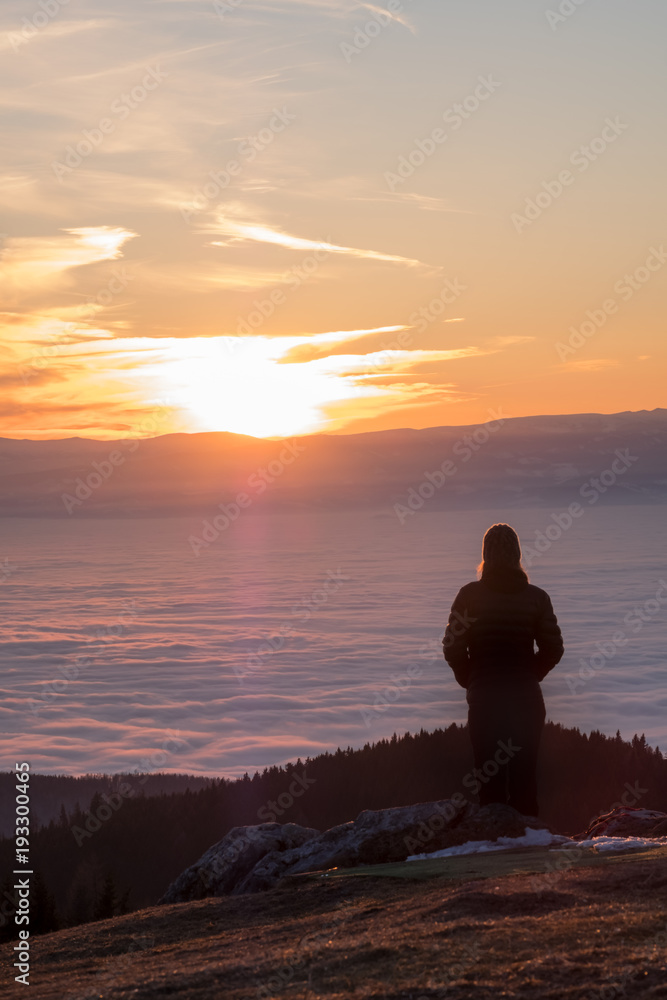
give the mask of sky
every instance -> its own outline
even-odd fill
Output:
[[[667,12],[660,0],[389,0],[375,4],[336,0],[117,0],[111,3],[52,0],[4,0],[0,14],[1,185],[0,436],[17,438],[112,438],[155,433],[152,414],[167,412],[158,432],[224,430],[264,437],[477,423],[501,406],[507,416],[649,409],[665,405],[662,306],[667,268],[665,236],[664,40]]]

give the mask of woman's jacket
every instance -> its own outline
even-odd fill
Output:
[[[460,685],[467,689],[475,680],[475,686],[487,679],[502,677],[518,679],[527,674],[541,681],[560,660],[564,651],[562,635],[548,594],[540,588],[529,583],[523,569],[484,571],[481,580],[471,582],[462,587],[452,605],[443,640],[444,656]]]

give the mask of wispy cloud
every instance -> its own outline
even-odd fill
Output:
[[[619,367],[621,362],[617,359],[581,359],[567,362],[557,366],[562,370],[571,370],[583,372],[594,372]]]
[[[392,11],[386,7],[382,7],[368,2],[363,2],[358,5],[366,9],[372,13],[378,14],[382,18],[388,18],[393,22],[401,25],[409,30],[415,36],[417,32],[415,27],[403,11]]]
[[[43,288],[59,279],[62,273],[70,269],[102,261],[118,259],[122,254],[123,245],[138,234],[120,227],[100,226],[64,229],[65,236],[39,237],[7,237],[3,255],[3,277],[7,283],[25,289],[30,289],[36,286]]]
[[[291,250],[308,251],[315,250],[363,259],[397,263],[413,267],[422,267],[431,268],[432,266],[418,260],[374,250],[343,246],[326,241],[318,241],[293,235],[262,223],[250,221],[238,221],[230,215],[221,212],[217,216],[214,226],[215,231],[228,238],[222,241],[213,241],[210,245],[225,247],[241,242],[250,242],[270,244]],[[210,228],[204,226],[200,231],[211,232]]]
[[[54,20],[48,26],[48,30],[38,31],[26,31],[25,22],[21,17],[17,17],[16,22],[7,27],[0,37],[0,51],[12,50],[21,58],[24,54],[24,47],[37,39],[48,44],[53,41],[63,39],[69,36],[79,34],[83,32],[109,28],[114,22],[110,19]],[[40,9],[36,7],[35,12]]]
[[[373,368],[381,369],[385,373],[406,374],[401,370],[431,362],[442,362],[477,356],[486,353],[483,348],[472,346],[448,350],[389,350],[372,352],[362,355],[338,355],[334,358],[328,357],[322,367],[350,376],[365,376],[372,377]]]

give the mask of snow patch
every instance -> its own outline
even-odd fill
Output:
[[[525,827],[525,835],[518,837],[499,837],[494,841],[489,840],[469,841],[462,844],[430,853],[409,856],[406,861],[440,858],[495,851],[524,846],[548,846],[553,844],[570,843],[577,843],[564,836],[553,834],[548,830]]]
[[[654,838],[646,837],[629,837],[599,836],[581,841],[572,841],[573,844],[580,847],[590,847],[598,851],[611,850],[623,850],[635,848],[645,848],[652,847],[667,846],[667,837],[658,837]]]
[[[499,837],[494,841],[488,840],[468,841],[462,844],[430,853],[411,855],[405,860],[409,861],[442,858],[504,850],[511,848],[525,846],[542,846],[549,847],[553,850],[567,850],[580,847],[591,848],[598,851],[625,850],[636,848],[644,848],[667,846],[667,837],[656,838],[600,836],[580,841],[562,835],[552,834],[549,830],[526,827],[524,835],[519,837]]]

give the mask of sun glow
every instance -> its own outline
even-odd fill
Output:
[[[363,350],[369,336],[404,331],[404,326],[385,327],[270,337],[261,335],[243,337],[224,335],[216,337],[99,339],[67,345],[61,348],[71,370],[79,359],[84,368],[77,383],[85,396],[91,388],[87,365],[91,354],[99,358],[107,373],[109,394],[115,379],[122,376],[124,402],[159,399],[171,409],[173,428],[189,432],[224,431],[257,437],[276,438],[342,428],[370,411],[384,412],[397,406],[419,406],[452,397],[452,385],[434,386],[411,371],[415,366],[477,355],[477,346],[433,351],[399,349]]]
[[[277,361],[291,347],[301,342],[302,338],[191,338],[186,342],[174,345],[155,371],[164,392],[176,406],[187,413],[193,431],[222,430],[259,437],[281,437],[318,431],[328,422],[322,408],[327,404],[360,394],[356,387],[309,364],[281,364]]]

